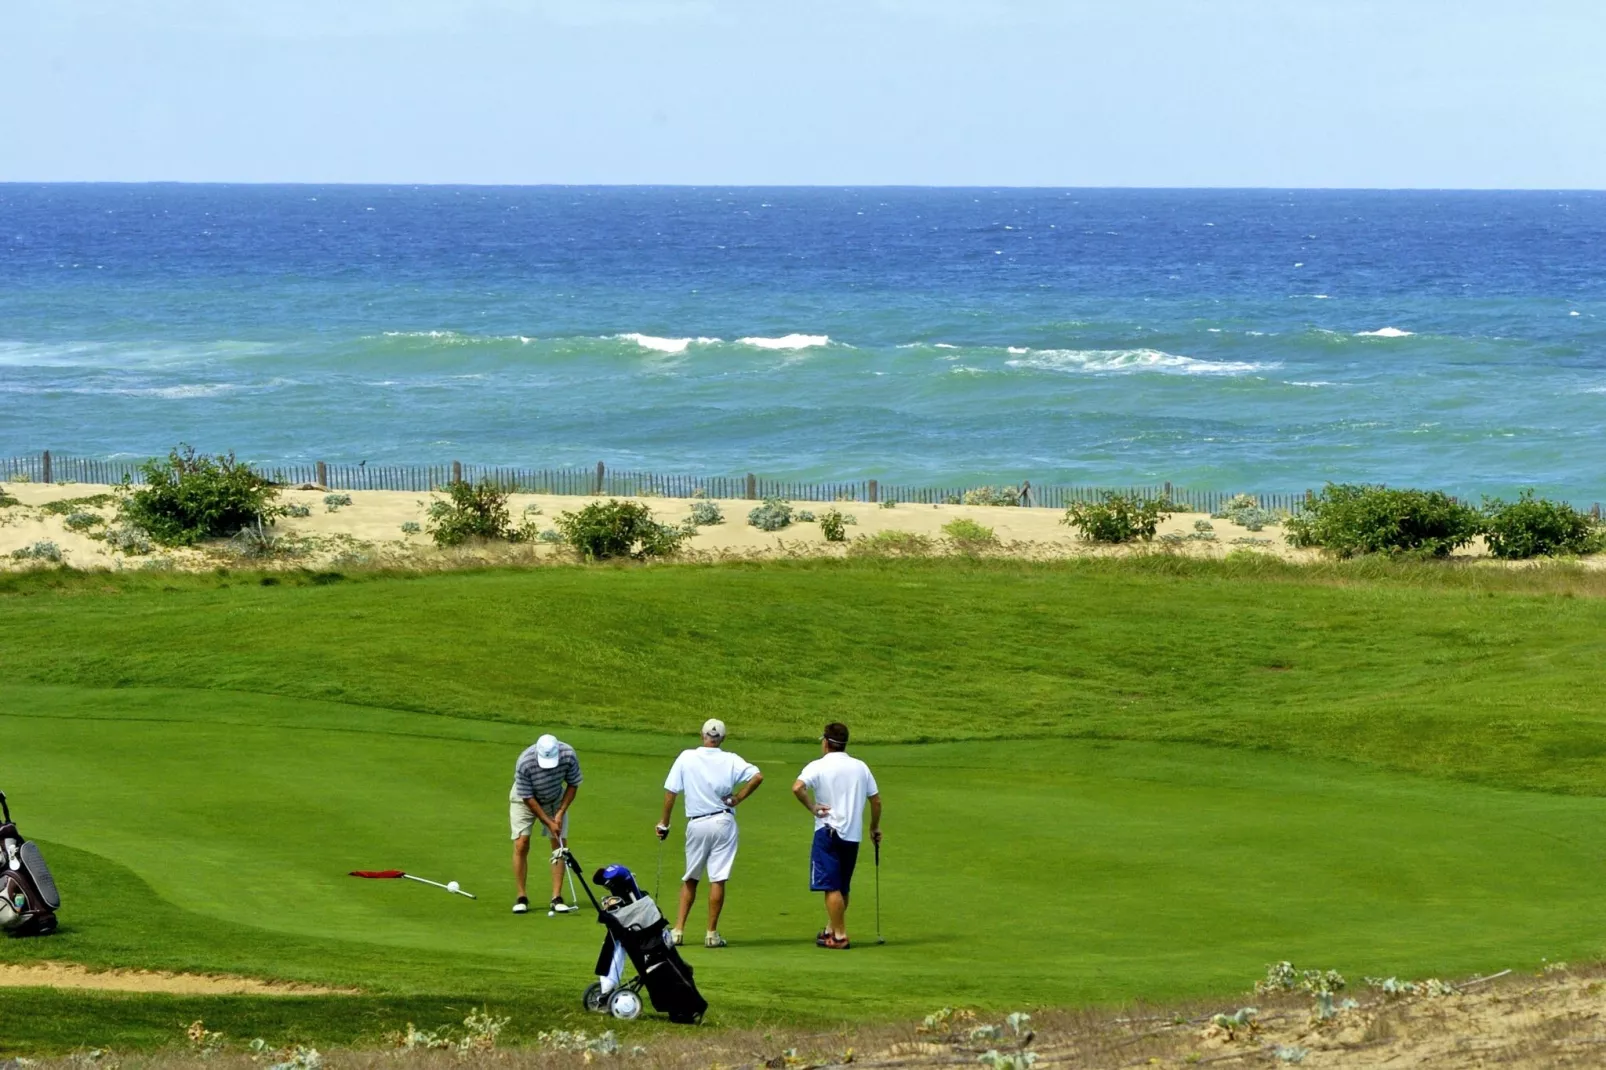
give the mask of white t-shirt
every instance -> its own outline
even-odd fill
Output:
[[[665,790],[683,795],[686,818],[691,818],[724,811],[730,809],[724,800],[740,785],[758,775],[760,770],[737,755],[715,747],[698,747],[683,751],[676,759],[665,783]]]
[[[845,752],[835,751],[826,754],[804,767],[797,778],[813,792],[816,803],[831,808],[826,818],[816,817],[816,828],[832,827],[841,839],[859,843],[863,838],[863,811],[868,798],[878,794],[877,784],[868,766]]]

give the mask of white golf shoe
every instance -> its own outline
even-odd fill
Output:
[[[577,908],[569,905],[560,898],[554,898],[549,906],[552,913],[559,914],[563,914],[577,911]]]

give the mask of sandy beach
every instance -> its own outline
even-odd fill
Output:
[[[743,499],[720,499],[723,523],[701,526],[684,545],[684,556],[697,560],[840,556],[856,553],[967,553],[1041,559],[1161,550],[1209,558],[1244,551],[1272,554],[1289,561],[1319,561],[1320,551],[1291,548],[1280,524],[1255,531],[1200,513],[1176,513],[1161,524],[1156,541],[1112,547],[1081,541],[1056,509],[988,506],[795,502],[794,510],[819,514],[835,507],[852,520],[845,543],[826,542],[817,523],[800,520],[779,531],[765,532],[747,523],[748,513],[760,503]],[[568,560],[571,555],[562,544],[535,542],[439,550],[427,533],[430,494],[386,491],[347,491],[352,504],[329,508],[322,489],[285,489],[279,504],[306,507],[307,517],[281,516],[270,530],[283,539],[284,554],[249,562],[258,567],[444,567]],[[115,523],[120,487],[82,484],[0,483],[0,487],[19,504],[0,508],[0,568],[13,569],[56,563],[45,558],[13,556],[43,542],[55,545],[64,564],[83,569],[163,568],[207,569],[242,561],[239,552],[225,539],[190,548],[129,554],[111,549],[101,535]],[[517,493],[508,499],[514,525],[529,521],[542,531],[555,528],[557,516],[602,498]],[[944,526],[962,517],[994,530],[995,543],[959,545],[943,531]],[[658,520],[679,525],[689,518],[695,499],[643,498]],[[83,530],[70,530],[61,507],[74,501],[73,512],[96,514],[103,522]],[[1458,557],[1487,557],[1481,538],[1456,553]],[[907,542],[876,542],[884,533],[907,533]]]

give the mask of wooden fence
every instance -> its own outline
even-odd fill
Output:
[[[331,490],[379,490],[429,493],[457,480],[488,480],[510,492],[581,496],[705,497],[755,500],[772,497],[794,501],[935,504],[960,502],[977,492],[1014,493],[1020,505],[1057,509],[1112,491],[1146,497],[1165,497],[1191,511],[1216,512],[1236,491],[1186,489],[1168,483],[1143,486],[1101,487],[1025,482],[984,487],[974,484],[937,487],[882,483],[876,480],[814,482],[770,479],[751,474],[735,476],[684,476],[610,469],[600,461],[594,468],[529,469],[453,463],[434,465],[386,465],[313,463],[252,465],[265,477],[281,485],[310,485]],[[97,484],[142,483],[141,459],[103,460],[45,453],[0,460],[0,481]],[[1307,492],[1251,492],[1264,508],[1293,513],[1302,509]]]

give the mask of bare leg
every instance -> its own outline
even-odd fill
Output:
[[[684,930],[686,922],[697,895],[698,879],[688,879],[683,882],[680,897],[680,906],[676,929]],[[716,890],[720,886],[715,885]]]
[[[845,924],[845,917],[848,905],[848,895],[838,891],[827,891],[824,896],[829,919],[830,932],[839,939],[847,939],[847,934]]]
[[[718,932],[718,925],[724,902],[726,881],[714,881],[710,883],[708,932]]]
[[[558,899],[562,898],[562,889],[565,870],[565,864],[561,861],[555,861],[551,864],[552,878],[552,899]],[[552,837],[550,841],[552,850],[555,854],[563,845],[557,837]]]
[[[526,891],[528,860],[530,841],[529,837],[525,836],[514,840],[512,866],[518,897],[526,897]]]

